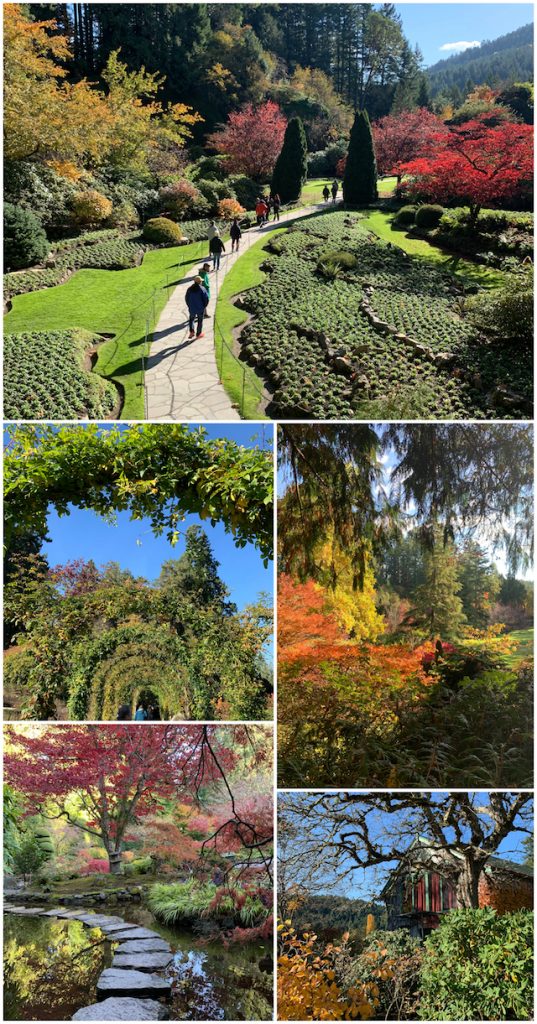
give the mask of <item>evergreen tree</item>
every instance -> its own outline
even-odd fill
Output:
[[[377,168],[371,128],[367,111],[359,110],[356,114],[350,137],[345,172],[343,182],[343,194],[344,202],[352,206],[357,206],[372,203],[377,199]]]
[[[279,194],[283,204],[295,201],[299,198],[307,176],[307,143],[303,123],[299,117],[293,117],[288,122],[281,151],[276,161],[273,174],[271,188],[273,194]]]
[[[476,628],[483,628],[487,626],[489,619],[491,605],[499,590],[499,577],[481,547],[475,542],[470,540],[466,543],[459,557],[459,575],[461,586],[460,595],[464,613],[469,624]]]
[[[432,103],[428,83],[426,76],[422,73],[420,80],[416,102],[417,109],[426,109],[432,112]]]
[[[157,586],[163,590],[172,590],[185,602],[197,608],[212,608],[230,615],[237,609],[227,599],[230,593],[218,573],[219,564],[213,555],[209,541],[204,531],[199,526],[190,526],[186,532],[186,550],[178,560],[169,560],[163,563]]]
[[[465,621],[462,602],[460,597],[461,585],[458,575],[457,557],[455,547],[451,541],[444,542],[441,528],[435,527],[432,546],[425,553],[425,582],[417,591],[415,597],[415,610],[422,619],[431,637],[438,636],[442,639],[452,640],[457,638]]]

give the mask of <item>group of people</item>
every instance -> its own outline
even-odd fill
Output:
[[[271,208],[273,211],[273,221],[279,221],[280,217],[281,200],[279,194],[275,193],[267,196],[259,196],[256,201],[255,210],[257,221],[257,225],[260,226],[268,222]]]
[[[159,708],[154,704],[150,704],[147,708],[141,701],[137,706],[134,718],[135,721],[160,721],[161,719]],[[132,716],[131,708],[129,704],[122,704],[119,709],[117,717],[118,721],[132,721]]]
[[[332,197],[332,202],[335,204],[339,189],[339,182],[335,178],[330,189],[326,183],[322,192],[325,203],[329,200],[331,193]]]
[[[207,310],[210,299],[210,280],[209,275],[211,268],[210,263],[205,262],[195,277],[193,282],[187,290],[185,297],[189,315],[189,340],[203,337],[203,320],[209,317]],[[216,222],[212,221],[208,230],[209,251],[212,261],[212,270],[218,271],[222,254],[226,251],[225,245],[220,236],[220,231]],[[242,231],[238,219],[234,218],[230,227],[231,252],[239,251],[239,247],[242,236]]]

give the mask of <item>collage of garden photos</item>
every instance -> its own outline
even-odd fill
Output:
[[[3,589],[3,1021],[529,1021],[533,1020],[534,622],[533,561],[533,5],[509,2],[3,3],[4,80]]]

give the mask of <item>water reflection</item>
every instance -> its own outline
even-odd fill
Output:
[[[102,970],[111,964],[114,946],[109,942],[100,942],[104,937],[99,929],[91,929],[74,920],[6,915],[4,919],[4,1020],[69,1020],[76,1009],[95,1001],[97,980]],[[235,944],[226,949],[220,942],[200,943],[192,932],[160,925],[145,907],[121,907],[120,914],[126,921],[152,928],[171,944],[175,956],[166,973],[172,984],[173,994],[170,1010],[171,1020],[245,1020],[270,1020],[272,1016],[272,975],[263,972],[258,964],[272,949],[272,943]],[[117,912],[117,908],[103,908],[103,912]]]

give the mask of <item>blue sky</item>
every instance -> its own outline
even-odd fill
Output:
[[[47,557],[51,566],[79,558],[87,560],[91,558],[99,566],[109,561],[115,561],[135,574],[152,581],[159,575],[161,565],[167,559],[180,557],[185,548],[184,533],[189,525],[198,524],[206,531],[216,557],[220,564],[220,575],[231,591],[232,598],[240,608],[254,601],[261,591],[273,594],[273,568],[271,563],[266,570],[258,553],[251,544],[242,549],[236,548],[231,534],[226,533],[222,523],[213,527],[195,515],[187,516],[178,545],[173,549],[164,537],[154,537],[148,521],[131,521],[128,513],[117,514],[117,525],[109,525],[92,511],[73,508],[69,516],[60,518],[53,509],[48,516],[50,542],[43,545],[43,552]],[[249,448],[260,444],[266,447],[271,443],[272,425],[227,424],[206,426],[207,433],[210,438],[227,437]]]
[[[442,46],[463,42],[481,42],[494,39],[533,21],[533,6],[528,3],[404,3],[394,4],[401,17],[405,34],[412,46],[418,44],[423,54],[426,67],[463,50],[464,46],[443,51]],[[480,49],[474,48],[477,56]]]

